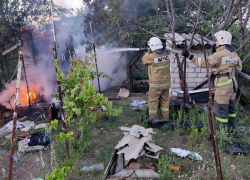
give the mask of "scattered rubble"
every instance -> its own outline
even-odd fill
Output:
[[[163,149],[152,142],[153,129],[151,128],[145,129],[144,127],[137,125],[133,125],[131,128],[127,127],[120,127],[120,129],[124,131],[122,139],[118,143],[115,148],[116,149],[114,154],[110,161],[110,162],[103,176],[103,180],[107,179],[111,180],[113,178],[120,178],[124,176],[124,178],[128,177],[151,178],[160,178],[159,174],[154,171],[152,167],[146,166],[150,169],[141,169],[141,160],[144,158],[148,158],[152,160],[159,158],[160,151]]]

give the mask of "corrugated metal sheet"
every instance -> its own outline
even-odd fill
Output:
[[[182,34],[175,33],[175,45],[180,46],[184,45],[185,39],[187,39],[187,45],[189,45],[192,37],[192,34],[191,33],[189,34],[182,33]],[[192,46],[201,46],[202,44],[201,36],[199,34],[195,34],[192,42]],[[166,33],[165,35],[166,39],[167,37],[166,44],[170,46],[172,45],[172,33]],[[215,43],[207,38],[203,36],[204,42],[205,47],[206,45],[213,46]]]

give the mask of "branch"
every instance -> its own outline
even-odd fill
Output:
[[[250,56],[250,51],[249,51],[246,57],[242,60],[242,65]]]
[[[175,41],[175,30],[176,20],[175,15],[175,11],[172,0],[170,0],[171,9],[172,11],[172,15],[173,21],[171,25],[172,29],[172,37],[174,43]]]
[[[159,38],[160,39],[168,40],[166,39],[168,38],[162,37],[161,37],[157,35],[153,32],[149,31],[144,28],[137,25],[134,25],[135,27],[143,31],[147,32],[147,33]]]
[[[250,0],[248,2],[248,9],[246,17],[244,21],[243,28],[245,29],[249,18],[250,16]]]
[[[172,23],[172,18],[170,13],[168,4],[168,0],[165,0],[167,9],[166,13],[167,12],[170,23],[171,25]]]
[[[230,13],[228,13],[232,11],[231,10],[233,3],[234,0],[231,0],[229,5],[228,8],[228,12],[227,10],[228,14],[227,12],[228,15],[225,20],[223,25],[222,25],[220,29],[222,30],[225,26],[229,18]]]
[[[194,36],[195,32],[196,29],[199,23],[199,20],[201,8],[202,0],[200,0],[198,12],[196,24],[195,23],[194,27],[191,39],[189,45],[187,49],[188,50],[191,48]]]
[[[200,11],[202,12],[212,17],[214,16],[202,10]],[[198,9],[199,7],[196,3],[191,0],[190,0]]]
[[[241,45],[236,51],[237,52],[244,47],[244,45],[250,41],[250,37],[242,44]]]
[[[232,17],[236,9],[236,5],[237,7],[239,3],[241,3],[242,0],[238,0],[233,6],[232,10],[231,11],[228,15],[228,17],[224,24],[220,29],[220,30],[224,29],[228,29],[225,27],[227,27],[227,23],[228,24],[230,19],[232,19]]]

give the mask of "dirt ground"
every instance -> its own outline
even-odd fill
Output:
[[[45,171],[46,167],[42,167],[42,164],[40,152],[34,152],[30,153],[21,155],[18,159],[18,163],[22,166],[17,165],[15,161],[14,160],[12,179],[15,180],[31,180],[40,176],[41,175],[41,171]],[[0,168],[4,168],[6,176],[7,176],[8,172],[8,171],[10,152],[9,150],[5,148],[0,146]],[[50,151],[43,151],[42,154],[43,161],[49,164],[50,162]],[[8,179],[6,178],[0,177],[0,179]]]

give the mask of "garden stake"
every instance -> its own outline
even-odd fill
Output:
[[[23,58],[22,51],[21,41],[19,41],[20,46],[18,56],[18,67],[17,72],[16,89],[16,95],[14,103],[13,114],[13,119],[12,132],[11,141],[10,152],[9,165],[8,176],[8,180],[10,180],[12,179],[12,175],[13,161],[14,156],[15,138],[16,124],[17,118],[17,114],[16,110],[19,104],[19,93],[21,77],[21,72],[23,63],[22,58]]]
[[[66,123],[64,116],[64,112],[62,108],[63,106],[62,96],[61,91],[61,82],[57,80],[57,85],[59,97],[60,103],[60,111],[62,122],[62,130],[63,130],[65,134],[67,134]],[[53,9],[52,0],[50,0],[51,4],[52,23],[53,29],[54,48],[53,49],[54,59],[57,59],[57,48],[56,35],[54,22]],[[65,140],[65,144],[66,150],[67,160],[71,159],[70,158],[69,148],[69,144],[68,140]],[[57,74],[57,69],[55,66],[56,72]]]
[[[206,63],[207,75],[208,79],[209,95],[209,101],[210,105],[208,109],[209,121],[211,134],[213,147],[214,151],[215,160],[216,164],[217,176],[219,180],[223,180],[223,178],[222,174],[220,158],[219,151],[218,147],[216,134],[214,121],[213,106],[212,101],[211,86],[209,70],[209,66],[208,61],[206,58],[206,56],[204,42],[201,27],[202,26],[199,26],[201,39],[202,43],[203,50],[204,54],[205,61]]]
[[[183,119],[185,122],[185,108],[186,94],[186,87],[187,89],[186,84],[186,57],[183,58],[184,64],[184,80],[183,81],[184,83],[183,88],[184,86],[183,91],[184,89],[183,93],[184,91],[183,102]],[[187,49],[187,40],[185,39],[184,49]]]
[[[99,93],[101,93],[100,83],[99,79],[98,70],[97,60],[96,55],[95,44],[93,35],[92,24],[91,25],[92,21],[90,19],[89,21],[85,21],[85,22],[89,22],[90,23],[90,27],[92,40],[93,47],[95,58],[96,67],[97,77],[98,83]]]

